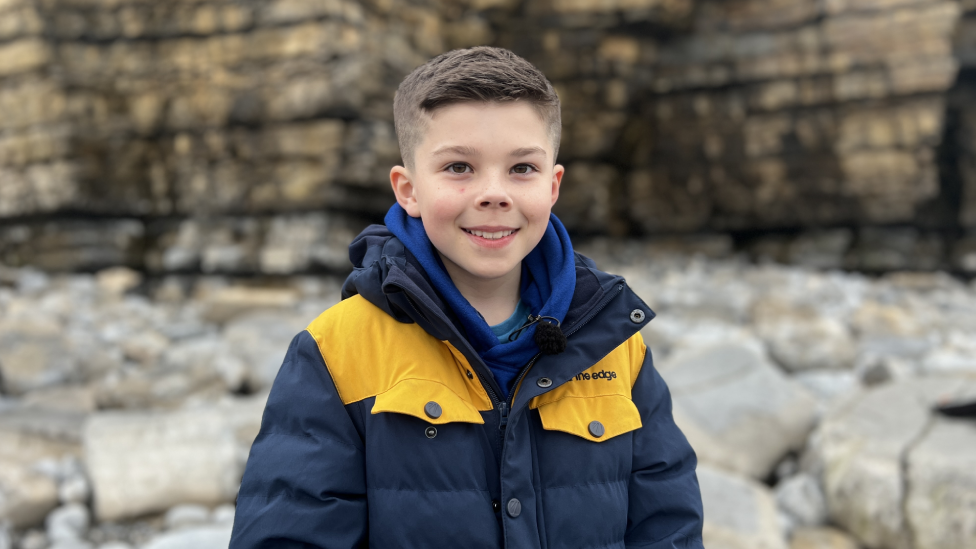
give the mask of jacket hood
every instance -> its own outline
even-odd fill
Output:
[[[359,294],[400,322],[415,322],[433,336],[448,341],[455,332],[463,333],[459,321],[433,286],[410,252],[385,226],[373,224],[366,228],[354,239],[349,248],[349,256],[354,268],[342,287],[342,300]],[[563,329],[568,335],[624,278],[600,271],[592,260],[575,252],[576,285],[568,312],[563,323]]]

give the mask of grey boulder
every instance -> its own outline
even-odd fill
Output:
[[[660,371],[672,392],[674,418],[703,462],[758,479],[766,478],[785,454],[803,447],[807,435],[813,427],[816,416],[816,402],[806,391],[776,368],[756,346],[724,343],[698,351],[677,353],[662,364]]]

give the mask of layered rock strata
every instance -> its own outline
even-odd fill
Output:
[[[136,1],[5,0],[0,8],[0,222],[16,235],[3,238],[0,254],[7,262],[70,270],[121,264],[167,271],[165,225],[224,223],[270,231],[277,217],[326,212],[345,231],[356,232],[392,203],[386,172],[399,158],[391,121],[392,94],[401,77],[429,57],[451,48],[490,43],[511,48],[537,64],[555,83],[565,107],[561,160],[569,169],[557,211],[575,233],[620,235],[665,233],[851,230],[847,242],[834,242],[845,268],[897,269],[862,252],[884,241],[898,253],[906,247],[908,267],[976,270],[972,134],[971,84],[973,5],[955,0],[895,0],[804,2],[773,0],[650,0],[600,2],[565,0],[523,4],[507,0],[420,1],[411,3],[277,0],[260,4],[215,0],[152,6]],[[218,272],[299,272],[329,267],[314,260],[270,261],[244,256],[213,266]],[[31,256],[35,238],[42,250],[58,240],[83,250],[56,260]],[[919,224],[921,234],[904,237],[894,225]],[[96,244],[73,243],[81,225]],[[203,259],[180,268],[208,270]],[[789,261],[791,252],[770,254]]]

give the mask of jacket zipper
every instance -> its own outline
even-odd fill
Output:
[[[501,405],[505,407],[499,409],[502,413],[500,427],[501,429],[507,424],[509,411],[514,403],[515,395],[516,391],[524,378],[535,362],[542,355],[538,352],[521,371],[512,386],[512,392],[507,403],[502,402]],[[569,332],[565,334],[567,338],[578,331],[598,314],[623,290],[623,283],[618,283],[616,287],[616,292],[610,294],[582,320],[572,328]]]
[[[499,429],[503,429],[507,426],[509,413],[514,402],[516,391],[522,381],[541,354],[537,353],[521,371],[512,386],[512,393],[507,401],[500,398],[494,390],[491,384],[486,382],[478,368],[474,368],[484,389],[492,402],[498,409],[500,414]],[[568,337],[578,331],[604,309],[623,289],[623,283],[618,283],[615,292],[608,296],[583,319],[578,323],[564,336]],[[401,287],[410,305],[418,315],[423,315],[408,292]]]
[[[564,335],[568,336],[576,332],[592,319],[609,304],[609,302],[619,294],[623,288],[623,283],[617,284],[617,291],[603,300],[593,312],[587,316],[569,332]],[[513,391],[510,398],[514,403],[515,391],[534,363],[541,354],[539,353],[523,368],[513,387]],[[501,413],[499,430],[502,430],[503,426],[507,425],[510,405],[507,403],[503,403],[498,406]],[[504,442],[505,433],[500,433],[502,437],[501,458],[501,463],[505,463],[505,457],[508,447]],[[500,477],[502,500],[506,498],[504,484]]]

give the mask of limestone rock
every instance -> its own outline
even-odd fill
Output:
[[[15,405],[6,410],[0,409],[0,523],[8,521],[16,528],[21,529],[42,523],[45,516],[58,505],[59,472],[63,469],[59,464],[73,461],[71,457],[80,453],[78,442],[82,418],[75,415],[34,409]]]
[[[363,227],[339,217],[317,214],[300,216],[277,217],[271,221],[269,229],[260,252],[260,267],[263,272],[276,274],[300,272],[312,269],[344,270],[350,267],[348,245]]]
[[[832,403],[837,400],[853,394],[859,390],[861,386],[858,378],[855,372],[830,370],[807,370],[792,376],[792,379],[804,387],[817,400],[821,410],[825,410]]]
[[[192,502],[209,505],[232,500],[237,490],[247,450],[258,429],[264,401],[259,397],[216,406],[167,412],[106,412],[95,414],[89,419],[84,432],[85,457],[94,495],[95,512],[99,520],[114,520],[167,509],[179,503]]]
[[[22,402],[25,406],[56,411],[73,412],[80,414],[86,414],[95,410],[97,405],[94,391],[91,387],[83,385],[62,385],[53,387],[48,387],[31,391],[23,395]]]
[[[54,480],[31,470],[28,465],[0,457],[0,522],[7,521],[17,529],[35,525],[43,521],[48,512],[55,508],[58,502],[57,487]]]
[[[182,504],[173,507],[166,512],[164,519],[165,527],[169,530],[204,524],[210,522],[210,511],[207,507],[197,504]]]
[[[91,494],[90,486],[86,477],[82,474],[73,474],[61,480],[58,487],[58,495],[60,503],[86,503]]]
[[[83,271],[116,266],[138,266],[141,262],[140,252],[143,244],[144,228],[142,222],[130,219],[117,219],[97,221],[60,219],[42,222],[6,226],[0,229],[0,256],[8,265],[29,265],[51,271]],[[51,183],[57,189],[58,183]]]
[[[142,280],[141,274],[127,267],[112,267],[98,272],[96,276],[99,289],[109,295],[119,296],[139,285]]]
[[[84,537],[88,530],[90,523],[90,514],[88,509],[85,505],[78,503],[70,503],[54,510],[46,518],[46,530],[48,539],[56,542],[80,540]]]
[[[675,420],[695,449],[701,461],[759,479],[766,478],[787,451],[801,448],[815,420],[815,402],[804,389],[790,380],[754,347],[727,343],[670,357],[659,369],[672,391]]]
[[[794,530],[790,543],[789,549],[859,549],[858,544],[848,535],[843,532],[833,528],[827,527],[804,527]]]
[[[279,369],[292,339],[304,329],[311,319],[292,313],[256,312],[239,318],[226,325],[224,336],[234,355],[247,366],[247,378],[252,388],[270,388]]]
[[[64,539],[55,541],[48,549],[95,549],[94,545],[84,540],[70,538],[72,539]]]
[[[787,513],[796,525],[803,526],[818,526],[825,523],[827,516],[827,510],[823,492],[817,479],[809,473],[802,473],[785,480],[778,484],[775,489],[775,496],[778,507]]]
[[[907,459],[907,481],[908,491],[906,509],[915,547],[925,549],[951,549],[976,546],[976,476],[976,426],[971,421],[943,419],[937,419],[911,450]]]
[[[221,549],[226,548],[230,540],[232,528],[232,524],[221,524],[219,525],[203,526],[185,529],[175,532],[166,533],[154,538],[141,549]]]
[[[780,531],[774,498],[767,488],[755,481],[733,475],[705,465],[699,465],[697,472],[701,489],[705,518],[703,533],[704,545],[710,549],[786,549],[786,542]]]
[[[52,322],[24,323],[3,322],[0,326],[0,381],[4,393],[18,395],[33,389],[59,384],[76,377],[78,373],[78,364],[72,353],[70,353],[59,326]]]
[[[705,348],[725,343],[761,344],[753,332],[742,326],[714,316],[702,314],[685,314],[675,310],[675,312],[648,324],[642,331],[643,337],[655,353],[655,357],[662,359],[672,352]]]
[[[203,305],[205,319],[217,322],[225,322],[235,317],[249,312],[267,310],[279,310],[291,308],[297,303],[299,295],[293,290],[288,288],[269,288],[233,286],[217,290],[205,297]]]
[[[232,524],[234,520],[236,509],[234,505],[228,504],[224,504],[216,507],[213,511],[212,516],[213,522],[219,524],[224,523],[228,523]]]
[[[793,372],[816,369],[844,369],[852,366],[856,350],[853,338],[847,326],[836,319],[820,315],[814,310],[795,307],[784,301],[764,298],[756,303],[753,312],[757,332],[769,346],[771,356],[788,371]]]
[[[955,375],[976,378],[976,343],[971,333],[954,330],[948,334],[946,345],[929,353],[921,362],[921,372],[930,375]]]
[[[811,439],[810,455],[821,472],[830,520],[851,533],[863,544],[897,549],[912,547],[902,503],[907,496],[902,473],[906,454],[925,430],[930,420],[930,407],[941,398],[974,391],[963,380],[943,379],[919,379],[896,382],[868,391],[859,399],[844,403],[830,412],[824,419]]]

